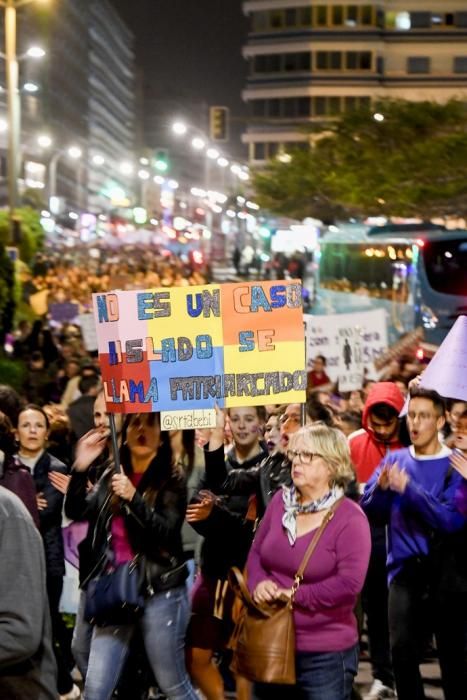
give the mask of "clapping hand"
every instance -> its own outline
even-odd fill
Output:
[[[450,460],[452,467],[458,471],[464,479],[467,479],[467,456],[460,452],[454,452],[451,457]]]
[[[394,463],[389,469],[388,475],[389,487],[392,490],[400,494],[404,493],[409,482],[410,478],[405,470],[400,469],[397,463]]]

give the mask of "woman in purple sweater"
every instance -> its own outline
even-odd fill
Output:
[[[247,562],[248,584],[256,602],[260,604],[291,597],[293,579],[309,544],[327,512],[336,501],[342,499],[333,517],[326,528],[307,566],[303,581],[294,597],[294,616],[296,635],[296,687],[288,689],[283,686],[262,685],[256,689],[257,698],[299,698],[303,700],[350,700],[353,679],[357,672],[358,660],[358,634],[354,608],[365,579],[371,547],[368,521],[358,505],[344,497],[344,486],[354,477],[347,440],[339,430],[320,424],[303,427],[292,437],[287,454],[292,464],[292,485],[275,494],[267,509],[255,539]]]

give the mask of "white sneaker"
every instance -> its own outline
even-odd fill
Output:
[[[75,684],[73,684],[73,686],[71,690],[67,693],[59,696],[60,700],[80,700],[81,696],[81,692],[79,687]]]
[[[364,696],[363,700],[380,700],[386,698],[397,698],[395,691],[389,687],[385,686],[379,679],[375,679],[368,694]]]

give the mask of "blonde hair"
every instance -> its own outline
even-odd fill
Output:
[[[290,449],[294,450],[298,441],[304,442],[309,451],[316,455],[320,455],[328,465],[330,473],[330,478],[331,482],[344,488],[351,481],[355,479],[355,472],[351,461],[350,452],[347,440],[343,433],[338,429],[328,426],[323,423],[315,423],[301,428],[290,437]]]

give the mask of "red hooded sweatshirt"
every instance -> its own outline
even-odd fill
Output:
[[[376,439],[369,423],[369,414],[372,406],[382,403],[387,404],[395,409],[399,414],[404,404],[404,398],[398,387],[393,382],[379,382],[372,387],[365,403],[362,418],[362,429],[353,433],[349,437],[349,443],[352,460],[356,470],[357,478],[360,483],[366,483],[371,475],[388,451],[392,451],[403,447],[399,440],[398,433],[389,444],[381,442]]]

